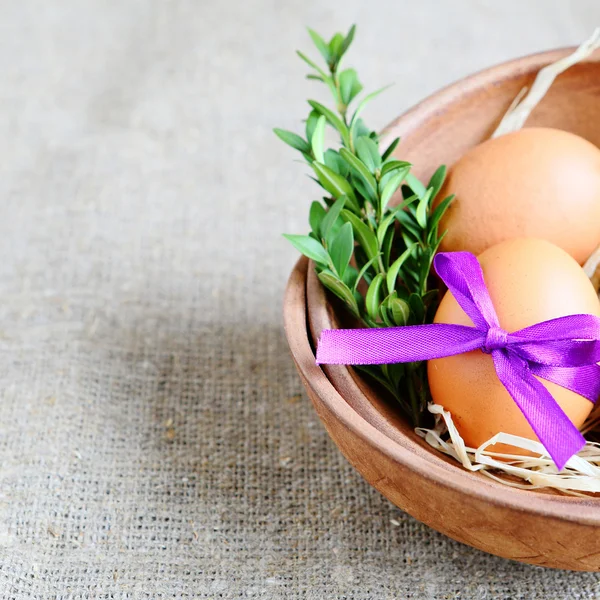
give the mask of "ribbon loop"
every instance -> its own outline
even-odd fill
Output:
[[[317,350],[317,364],[381,364],[411,362],[445,357],[479,349],[492,356],[497,375],[560,470],[572,455],[578,452],[585,440],[548,391],[534,376],[549,380],[594,402],[600,394],[600,334],[600,318],[592,315],[571,315],[539,323],[513,333],[506,332],[500,324],[484,280],[482,269],[475,256],[467,252],[438,253],[434,261],[435,269],[459,304],[474,323],[474,327],[448,324],[435,324],[385,328],[323,331]]]

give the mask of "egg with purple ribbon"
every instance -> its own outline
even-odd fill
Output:
[[[578,314],[590,314],[600,317],[600,302],[592,284],[576,260],[560,248],[544,240],[532,238],[518,238],[505,241],[489,248],[478,257],[488,290],[502,329],[490,335],[501,335],[502,331],[513,332],[550,319]],[[428,361],[428,379],[433,401],[449,411],[458,430],[467,445],[476,448],[499,432],[503,432],[537,440],[535,433],[507,390],[498,378],[491,355],[480,350]],[[576,427],[580,428],[593,408],[592,402],[575,392],[543,379],[538,378]],[[451,293],[447,292],[441,302],[433,322],[473,326],[472,322]],[[499,452],[524,452],[511,447],[498,444],[488,449]]]

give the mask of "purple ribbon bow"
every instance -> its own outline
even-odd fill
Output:
[[[317,351],[317,363],[354,365],[414,362],[445,357],[480,349],[492,356],[498,378],[506,388],[560,471],[569,459],[583,447],[585,440],[548,391],[534,376],[553,382],[594,402],[600,394],[600,336],[600,318],[585,314],[571,315],[542,322],[509,334],[501,328],[484,280],[482,270],[475,256],[467,252],[439,253],[434,260],[435,269],[465,312],[474,323],[474,327],[451,324],[435,324],[373,329],[323,330]]]

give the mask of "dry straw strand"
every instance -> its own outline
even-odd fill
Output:
[[[522,437],[504,433],[497,434],[477,448],[468,447],[456,428],[450,413],[437,404],[429,404],[428,409],[436,417],[433,429],[419,428],[415,430],[429,445],[460,462],[467,470],[479,472],[509,486],[527,489],[552,488],[568,494],[581,495],[581,493],[600,493],[600,444],[589,440],[582,450],[570,459],[562,471],[558,472],[551,458],[541,443]],[[494,452],[487,449],[496,443],[507,444],[535,454],[535,456]]]
[[[600,26],[593,33],[591,37],[580,45],[575,52],[540,70],[528,94],[521,100],[522,91],[502,119],[499,125],[491,137],[494,138],[521,129],[531,113],[546,94],[557,76],[572,66],[585,59],[593,52],[600,47]]]

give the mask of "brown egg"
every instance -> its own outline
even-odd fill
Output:
[[[600,317],[600,303],[591,283],[575,260],[560,248],[541,239],[520,238],[503,242],[490,248],[478,257],[484,273],[485,281],[502,328],[510,332],[547,320],[572,314],[592,314]],[[536,440],[536,436],[512,398],[497,377],[491,355],[479,350],[428,362],[428,377],[433,401],[449,410],[458,429],[468,446],[477,447],[500,431]],[[592,403],[578,394],[547,381],[539,379],[575,425],[580,428],[593,407]],[[438,309],[434,322],[474,325],[451,294],[447,292]],[[493,447],[494,452],[515,449],[498,444]]]
[[[448,230],[440,249],[444,251],[467,250],[478,255],[489,247],[506,239],[517,237],[535,237],[545,239],[561,247],[582,265],[600,243],[600,150],[585,139],[565,131],[547,128],[526,128],[519,131],[488,140],[467,152],[451,169],[443,188],[438,196],[438,202],[450,194],[457,195],[440,224],[440,231]]]

